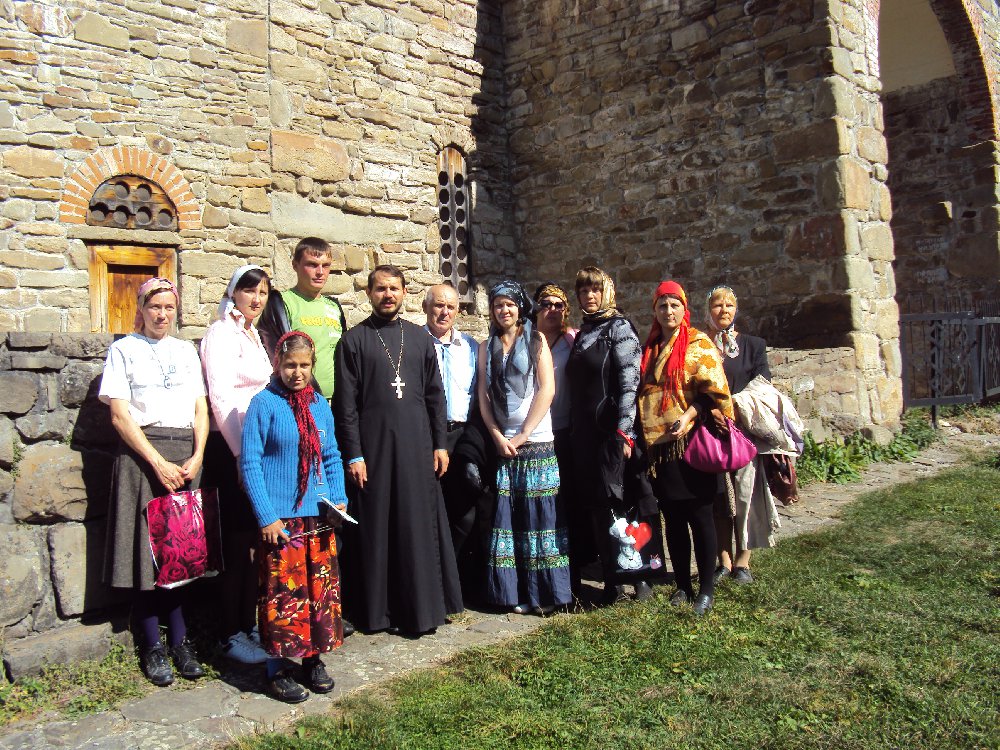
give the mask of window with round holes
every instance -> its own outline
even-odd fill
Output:
[[[438,212],[440,272],[457,291],[462,302],[473,302],[472,269],[470,248],[469,207],[469,188],[467,180],[465,158],[457,148],[450,146],[443,149],[438,156]]]
[[[178,226],[175,207],[161,187],[151,180],[133,175],[118,175],[104,182],[95,191],[88,206],[87,225],[138,230],[176,231]]]

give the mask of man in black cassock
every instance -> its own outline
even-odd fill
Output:
[[[359,522],[346,552],[353,582],[347,607],[356,627],[369,632],[393,628],[412,636],[429,632],[444,623],[447,614],[463,611],[460,586],[444,503],[437,479],[448,469],[445,396],[433,344],[423,329],[398,316],[406,293],[403,273],[395,266],[378,266],[368,277],[368,293],[373,315],[344,334],[336,350],[334,401],[337,438],[348,478],[349,513]]]

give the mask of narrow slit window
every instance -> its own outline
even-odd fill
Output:
[[[438,213],[440,268],[441,274],[457,291],[461,302],[470,304],[473,300],[471,251],[470,213],[471,203],[466,171],[465,158],[457,148],[449,145],[438,154],[438,192],[437,201]]]

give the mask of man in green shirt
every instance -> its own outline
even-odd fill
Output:
[[[267,350],[273,359],[275,346],[282,335],[290,330],[304,331],[313,339],[316,349],[316,362],[313,375],[319,390],[328,401],[332,398],[334,390],[334,356],[336,347],[346,329],[346,319],[342,308],[338,301],[322,294],[332,266],[332,252],[326,240],[314,237],[306,237],[297,244],[293,253],[292,266],[297,276],[296,284],[292,289],[270,296],[258,324],[258,331]],[[344,638],[356,631],[351,622],[342,617]],[[343,536],[338,529],[335,533],[338,555],[343,545]]]
[[[332,263],[332,253],[327,241],[314,237],[306,237],[296,244],[291,265],[297,276],[296,284],[292,289],[272,296],[258,326],[263,341],[272,357],[277,339],[289,330],[306,332],[316,344],[316,363],[313,373],[320,391],[327,400],[332,398],[334,390],[334,351],[346,328],[344,312],[338,301],[322,294]]]

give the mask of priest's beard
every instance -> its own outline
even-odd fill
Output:
[[[373,314],[383,320],[390,321],[396,317],[402,306],[402,300],[400,300],[392,310],[383,310],[376,306],[373,306]]]

